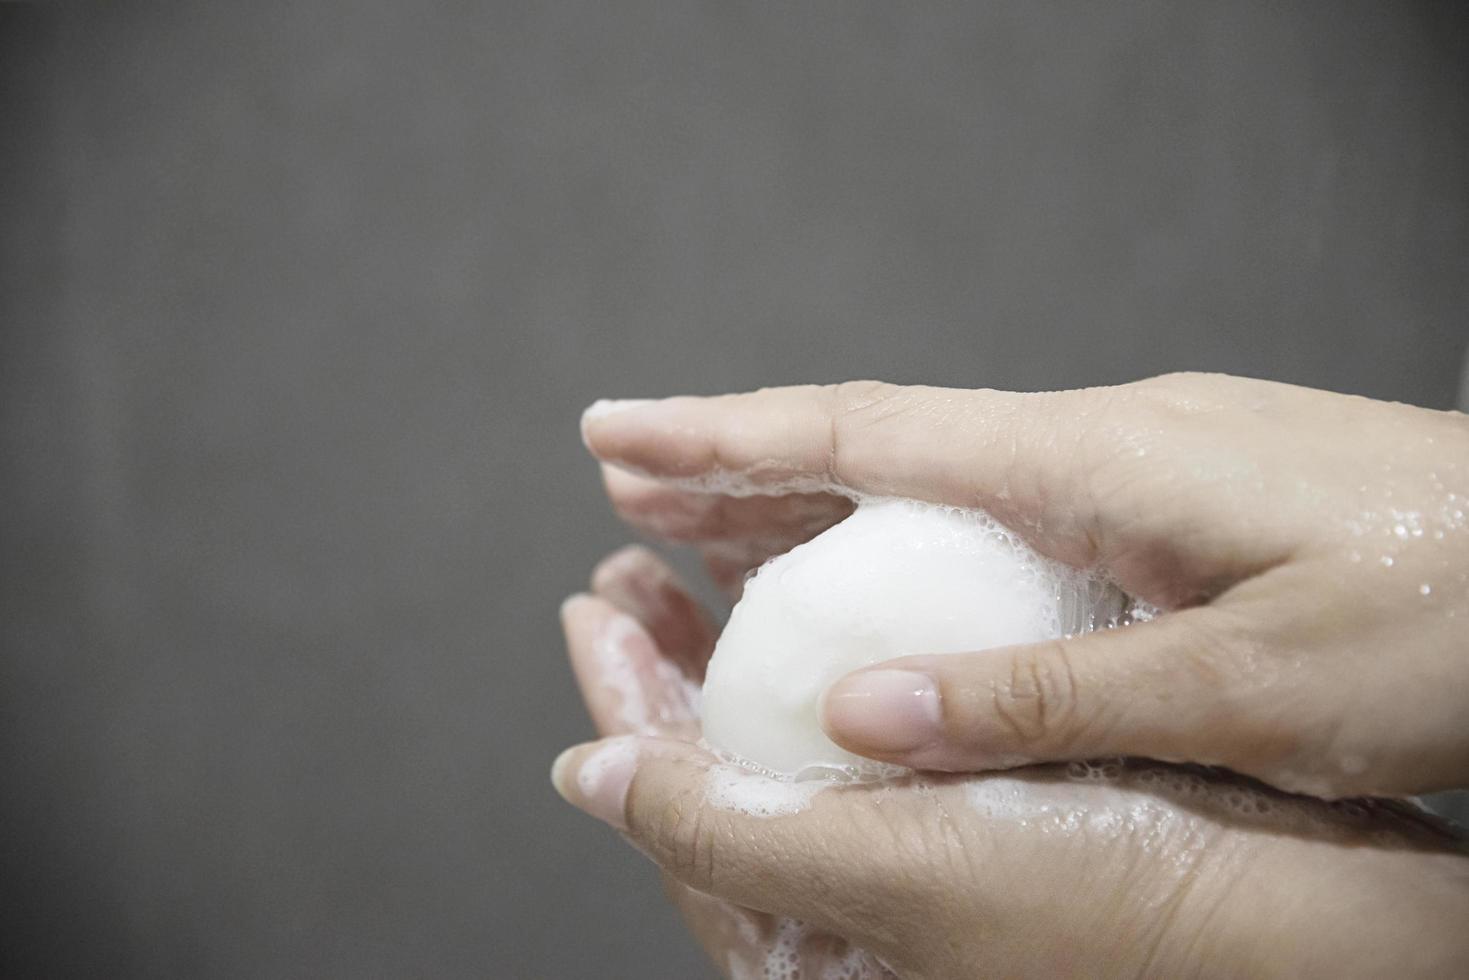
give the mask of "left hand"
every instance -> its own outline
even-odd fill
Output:
[[[634,546],[613,554],[599,565],[592,578],[593,595],[572,596],[562,607],[562,621],[572,665],[593,723],[600,736],[658,736],[692,742],[698,739],[697,688],[717,633],[711,620],[667,565],[646,549]],[[667,872],[663,876],[665,891],[713,962],[730,977],[765,976],[766,963],[789,955],[788,976],[858,978],[891,976],[871,956],[835,934],[807,927],[795,920],[743,907],[692,888]]]
[[[1039,768],[1001,775],[917,777],[881,784],[813,786],[772,781],[720,763],[699,747],[696,685],[716,634],[709,619],[661,562],[640,548],[608,558],[594,575],[593,595],[572,598],[562,609],[574,669],[599,732],[615,737],[569,750],[557,760],[552,779],[567,800],[618,829],[661,867],[669,893],[716,964],[731,977],[947,977],[1002,975],[1436,976],[1469,974],[1469,946],[1459,925],[1469,917],[1469,857],[1427,819],[1394,804],[1322,803],[1203,774],[1145,763]]]

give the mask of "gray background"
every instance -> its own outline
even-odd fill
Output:
[[[0,972],[16,976],[462,977],[677,977],[704,973],[641,859],[553,797],[545,771],[559,748],[589,735],[561,651],[554,610],[601,554],[621,541],[575,435],[576,413],[591,399],[861,377],[1036,389],[1118,381],[1176,368],[1234,371],[1443,407],[1452,404],[1469,320],[1469,39],[1460,4],[1203,4],[585,3],[392,4],[330,3],[0,8],[0,459]]]

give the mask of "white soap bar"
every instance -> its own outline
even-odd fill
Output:
[[[872,775],[882,768],[836,747],[819,728],[817,701],[824,688],[854,669],[904,655],[954,653],[1036,641],[1115,622],[1123,615],[1124,596],[1098,578],[1044,558],[983,512],[888,499],[862,502],[849,518],[795,549],[766,563],[746,585],[712,656],[703,693],[704,737],[712,749],[769,774],[800,777],[833,770],[850,775]]]

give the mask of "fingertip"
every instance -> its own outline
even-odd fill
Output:
[[[624,580],[635,577],[656,565],[657,559],[647,547],[637,544],[630,544],[615,551],[603,558],[595,567],[591,576],[590,583],[593,593],[604,594]]]
[[[595,603],[595,597],[585,592],[579,592],[566,597],[562,602],[559,608],[559,617],[564,627],[580,614]]]
[[[607,428],[607,419],[654,403],[655,399],[643,399],[598,399],[584,410],[580,419],[580,429],[583,442],[593,454],[597,454],[596,442],[598,436]]]
[[[614,464],[603,461],[599,464],[605,492],[615,508],[621,509],[633,502],[666,494],[667,488],[656,481],[627,471]]]
[[[822,692],[818,706],[820,722],[828,737],[849,750],[869,757],[902,762],[911,753],[931,747],[942,736],[942,713],[938,685],[929,674],[911,670],[881,668],[857,671],[842,678]]]
[[[573,746],[561,751],[553,762],[550,772],[550,780],[553,787],[564,799],[568,799],[568,790],[562,788],[567,782],[566,774],[579,747]]]
[[[624,735],[572,747],[561,753],[553,763],[551,777],[552,785],[566,801],[591,816],[620,830],[626,830],[625,808],[628,791],[639,764],[639,739],[634,736]]]
[[[683,739],[622,734],[571,747],[558,756],[551,768],[551,784],[568,803],[621,831],[628,831],[628,798],[634,780],[647,763],[673,763],[676,767],[653,774],[662,786],[656,793],[672,792],[669,777],[679,782],[694,771],[682,768],[690,763],[702,766],[708,762],[707,754],[691,742]]]

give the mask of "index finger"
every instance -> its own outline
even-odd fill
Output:
[[[1103,408],[1106,389],[1029,393],[891,385],[878,382],[852,382],[838,385],[774,388],[743,394],[594,405],[583,418],[583,437],[592,453],[604,462],[685,488],[738,496],[814,492],[907,497],[957,506],[984,508],[1005,524],[1027,531],[1032,543],[1053,557],[1079,565],[1096,559],[1090,532],[1097,518],[1087,484],[1090,454],[1082,452],[1088,417]]]

